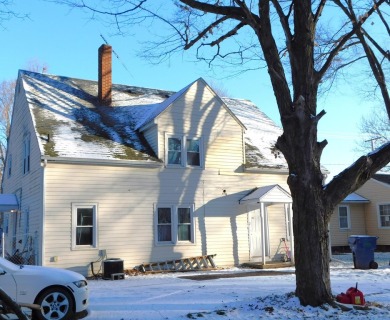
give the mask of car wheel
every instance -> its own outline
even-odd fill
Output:
[[[67,320],[73,318],[73,301],[71,296],[69,292],[65,289],[58,287],[55,287],[44,290],[39,296],[36,301],[37,304],[41,306],[41,310],[34,310],[34,319],[41,320]]]

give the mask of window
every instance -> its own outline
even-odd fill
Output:
[[[193,210],[193,206],[181,206],[158,206],[156,211],[157,219],[157,232],[156,230],[157,235],[156,239],[158,244],[181,244],[186,243],[186,244],[194,242],[194,229]]]
[[[73,248],[97,248],[97,204],[72,204],[73,239],[72,244]]]
[[[174,136],[168,136],[166,140],[167,144],[166,151],[167,149],[166,163],[170,166],[179,166],[186,167],[184,166],[193,167],[202,167],[202,144],[200,138],[193,138]]]
[[[12,171],[12,155],[10,155],[9,154],[7,167],[8,171],[7,169],[8,173],[8,177],[11,177]]]
[[[382,227],[390,227],[390,204],[383,204],[379,205],[379,226]]]
[[[23,174],[25,174],[29,172],[30,170],[30,136],[28,135],[24,137],[23,144]]]
[[[339,219],[339,225],[340,229],[350,229],[350,222],[349,211],[349,207],[347,206],[340,206],[338,207]]]
[[[158,208],[158,241],[161,242],[171,241],[172,239],[172,219],[171,208],[167,207],[169,208]]]
[[[168,138],[168,164],[181,164],[181,152],[182,146],[181,139],[177,138]]]

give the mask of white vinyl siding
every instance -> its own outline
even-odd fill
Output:
[[[380,204],[378,205],[379,223],[379,227],[382,228],[390,228],[390,203],[386,204]]]
[[[339,229],[349,229],[351,228],[350,221],[350,216],[349,207],[345,205],[340,205],[341,206],[338,206]]]
[[[184,94],[179,98],[157,118],[157,125],[159,137],[158,153],[159,159],[164,159],[167,165],[167,158],[168,148],[167,137],[176,137],[181,139],[182,147],[188,143],[187,139],[194,139],[201,138],[199,142],[200,152],[200,167],[206,169],[216,169],[222,172],[237,172],[242,171],[242,166],[244,162],[243,129],[241,126],[224,105],[206,85],[203,81],[198,81]],[[198,167],[193,164],[188,164],[186,158],[197,156],[190,152],[186,153],[192,148],[187,148],[181,158],[182,166]]]
[[[287,190],[286,175],[262,174],[222,174],[215,170],[199,170],[154,168],[106,167],[87,165],[63,165],[49,162],[45,169],[46,174],[45,247],[46,258],[44,264],[64,268],[72,268],[83,274],[90,272],[90,262],[99,259],[99,250],[106,250],[108,257],[117,257],[123,259],[125,268],[132,268],[143,263],[203,255],[204,254],[217,254],[215,261],[218,266],[236,265],[249,261],[249,242],[247,212],[246,206],[238,203],[255,186],[278,184]],[[167,207],[192,208],[193,233],[190,241],[185,240],[167,245],[156,245],[156,209],[158,207]],[[98,246],[89,250],[71,250],[72,226],[72,203],[93,203],[99,198],[98,211]],[[281,215],[280,236],[277,235],[276,241],[285,234],[284,206],[275,206],[274,215]],[[69,175],[77,184],[69,183]],[[180,224],[176,222],[175,227],[179,233]],[[76,260],[78,268],[74,268]],[[53,257],[58,257],[55,263]],[[223,195],[225,189],[227,196]]]

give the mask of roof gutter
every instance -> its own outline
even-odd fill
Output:
[[[73,164],[86,165],[107,166],[130,167],[158,168],[163,167],[163,163],[155,161],[148,161],[126,160],[116,160],[94,159],[78,158],[56,157],[52,157],[42,156],[40,161],[47,163],[52,163]]]

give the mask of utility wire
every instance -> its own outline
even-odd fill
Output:
[[[134,79],[133,75],[131,73],[124,62],[121,60],[119,56],[113,48],[112,51],[118,60],[122,65],[124,68],[133,79]],[[101,33],[100,35],[101,37],[106,44],[109,45],[108,41],[105,38]]]

